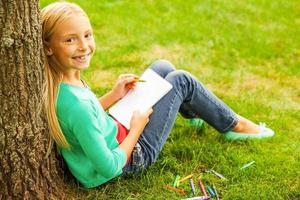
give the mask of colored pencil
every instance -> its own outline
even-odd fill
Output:
[[[139,78],[135,78],[135,82],[145,82],[147,81]]]

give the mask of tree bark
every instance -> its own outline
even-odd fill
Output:
[[[64,184],[62,176],[62,171],[53,152],[45,159],[46,153],[49,143],[48,129],[45,119],[45,115],[43,111],[42,101],[43,87],[45,83],[43,64],[43,55],[41,37],[41,30],[39,18],[39,4],[38,0],[0,0],[0,105],[0,199],[64,199],[62,191]]]

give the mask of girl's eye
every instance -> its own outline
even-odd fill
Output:
[[[91,38],[92,37],[92,33],[89,33],[84,36],[87,38]]]
[[[75,38],[69,38],[65,41],[69,43],[71,42],[74,42],[75,40]]]

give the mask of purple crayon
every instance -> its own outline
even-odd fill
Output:
[[[196,195],[196,192],[194,183],[192,178],[189,179],[191,190],[192,188],[193,195]]]
[[[196,197],[188,198],[182,200],[208,200],[211,198],[204,196],[198,196]]]

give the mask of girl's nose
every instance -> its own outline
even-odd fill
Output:
[[[79,50],[87,50],[88,48],[88,43],[84,41],[80,41],[79,46]]]

